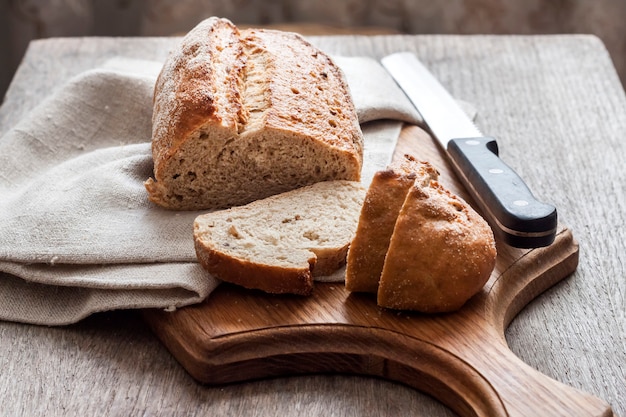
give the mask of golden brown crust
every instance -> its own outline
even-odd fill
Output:
[[[235,100],[219,103],[217,84],[226,80],[232,98],[237,98],[239,90],[237,86],[238,74],[243,66],[242,48],[239,44],[239,31],[230,21],[213,17],[202,22],[183,38],[180,48],[174,50],[165,62],[155,84],[153,118],[153,158],[155,162],[155,177],[159,179],[158,169],[161,161],[165,161],[173,156],[180,145],[187,139],[190,134],[206,123],[215,123],[236,130],[236,121],[241,111],[240,104]],[[216,59],[224,69],[229,69],[229,76],[220,75],[217,71]]]
[[[357,155],[362,154],[362,141],[355,108],[350,96],[348,86],[340,70],[331,59],[298,34],[273,30],[250,29],[242,31],[242,38],[247,47],[261,48],[268,51],[280,51],[280,63],[276,63],[276,69],[271,76],[268,94],[272,104],[266,116],[267,126],[279,130],[298,130],[302,133],[342,151]],[[318,106],[322,101],[324,106]]]
[[[204,268],[216,278],[242,286],[271,293],[289,293],[305,295],[310,294],[313,284],[313,277],[332,275],[345,263],[347,248],[357,226],[359,211],[365,196],[365,190],[360,183],[347,181],[331,181],[318,183],[241,206],[219,211],[215,211],[197,216],[194,222],[193,236],[197,257]]]
[[[313,289],[313,280],[310,267],[304,268],[290,268],[259,264],[233,257],[229,254],[218,251],[199,240],[195,240],[195,245],[197,257],[201,265],[208,271],[217,278],[250,289],[258,289],[269,293],[278,294],[286,293],[300,295],[310,295]],[[310,264],[315,264],[315,259],[311,259]]]
[[[492,231],[486,222],[465,202],[435,182],[426,187],[412,187],[398,217],[385,261],[378,291],[378,304],[382,307],[413,310],[430,313],[455,311],[484,286],[495,266],[496,248]]]
[[[438,174],[432,165],[419,161],[406,154],[401,160],[386,169],[375,174],[368,190],[364,204],[361,211],[357,231],[349,249],[346,272],[346,288],[353,292],[367,292],[376,293],[386,254],[398,215],[411,186],[417,181],[421,184],[437,178]]]
[[[341,179],[356,181],[360,179],[363,138],[347,84],[340,70],[331,59],[297,34],[268,30],[239,30],[227,19],[210,18],[202,22],[184,37],[180,46],[167,59],[155,85],[153,120],[153,143],[154,177],[147,180],[145,184],[150,200],[166,208],[183,210],[224,208],[243,204],[275,194],[317,182]]]
[[[437,182],[438,172],[429,164],[406,155],[386,170],[376,173],[369,188],[360,215],[358,227],[348,253],[346,275],[346,288],[350,291],[377,293],[377,303],[382,307],[432,313],[453,311],[459,308],[483,287],[495,266],[496,254],[495,241],[490,227],[466,202],[454,195]]]

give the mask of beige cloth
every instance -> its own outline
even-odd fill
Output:
[[[153,174],[150,144],[153,85],[161,64],[120,58],[102,67],[79,75],[42,103],[0,140],[0,319],[46,325],[61,325],[75,322],[95,312],[117,309],[140,308],[172,309],[202,301],[219,284],[196,263],[192,234],[192,223],[198,212],[174,212],[161,209],[148,201],[143,182]],[[393,81],[376,61],[366,58],[336,58],[346,74],[365,134],[365,154],[364,183],[369,182],[374,171],[389,163],[389,149],[394,149],[402,121],[416,123],[420,121],[419,115]],[[342,275],[331,278],[341,280]]]

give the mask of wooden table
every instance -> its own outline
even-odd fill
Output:
[[[344,36],[312,38],[313,42],[332,54],[383,56],[394,51],[409,50],[416,52],[457,98],[473,103],[479,111],[477,123],[484,131],[498,136],[502,157],[520,173],[539,197],[557,205],[561,221],[569,226],[580,245],[580,262],[576,272],[535,300],[514,319],[506,334],[510,347],[521,359],[549,377],[602,398],[611,405],[616,415],[626,416],[626,275],[623,258],[626,218],[626,96],[604,46],[593,36],[533,36],[529,37],[463,36]],[[101,313],[69,327],[51,328],[4,322],[0,323],[0,411],[4,415],[262,415],[413,415],[446,416],[455,414],[435,400],[406,386],[373,378],[348,375],[322,375],[280,378],[218,387],[202,387],[189,376],[150,331],[136,311]],[[176,40],[169,38],[85,38],[38,41],[31,44],[0,109],[0,136],[71,76],[98,65],[116,55],[162,60]]]

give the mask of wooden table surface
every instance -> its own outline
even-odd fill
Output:
[[[549,377],[606,400],[617,416],[626,416],[626,278],[624,256],[626,212],[626,96],[608,55],[598,38],[579,35],[537,36],[338,36],[310,38],[330,54],[382,56],[395,51],[414,50],[456,97],[474,104],[478,111],[477,123],[484,132],[498,136],[502,158],[516,169],[539,197],[558,206],[560,220],[570,228],[580,245],[580,262],[576,272],[532,302],[514,319],[506,333],[508,344],[521,359]],[[406,415],[449,416],[454,414],[439,402],[406,386],[374,378],[349,375],[318,375],[280,378],[209,388],[196,383],[152,334],[137,312],[122,311],[97,314],[71,326],[52,328],[0,321],[0,415],[296,415],[353,416]],[[0,136],[70,77],[118,55],[162,61],[176,38],[69,38],[32,42],[0,109]]]

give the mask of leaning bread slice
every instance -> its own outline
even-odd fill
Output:
[[[397,219],[386,256],[378,290],[377,302],[379,306],[395,309],[406,309],[430,313],[455,311],[484,286],[495,266],[496,256],[495,240],[491,229],[484,219],[465,202],[436,182],[432,182],[425,188],[416,184],[410,190]]]
[[[295,33],[267,30],[240,30],[227,19],[208,18],[191,30],[166,60],[155,84],[152,135],[152,149],[154,164],[154,177],[147,180],[145,186],[151,201],[166,208],[181,210],[228,208],[317,182],[333,180],[359,180],[363,155],[363,137],[347,83],[342,72],[327,55]]]
[[[330,275],[345,264],[347,249],[357,227],[359,213],[365,194],[364,188],[357,182],[339,180],[319,183],[277,195],[242,206],[197,216],[194,225],[194,238],[197,257],[202,266],[216,278],[248,288],[262,290],[269,293],[290,293],[306,295],[313,290],[313,277]]]
[[[345,283],[347,290],[354,292],[366,292],[377,293],[385,257],[398,215],[409,190],[414,183],[425,184],[437,179],[438,173],[434,167],[426,162],[419,161],[407,154],[383,171],[379,171],[375,174],[369,187],[366,196],[360,215],[358,227],[348,253]]]

